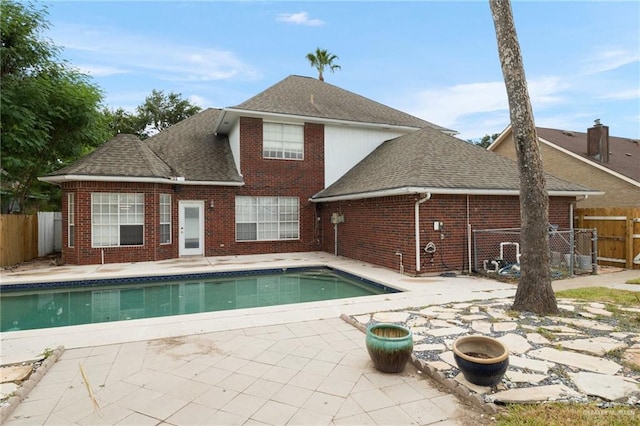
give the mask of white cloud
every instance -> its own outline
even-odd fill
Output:
[[[636,50],[630,50],[619,48],[613,48],[615,49],[597,51],[595,56],[585,61],[584,66],[584,72],[588,74],[595,74],[610,71],[629,64],[640,61],[640,53]]]
[[[601,96],[600,95],[600,99],[613,100],[627,100],[636,99],[640,98],[640,87],[635,87],[637,88],[632,88],[627,90],[623,90],[607,93]]]
[[[298,25],[313,26],[321,26],[325,24],[325,22],[319,19],[311,19],[307,12],[300,12],[296,13],[282,13],[277,16],[277,21]]]
[[[96,77],[103,77],[108,76],[128,73],[128,71],[124,69],[116,67],[107,66],[91,65],[79,65],[74,67],[82,73]]]
[[[504,84],[500,82],[486,82],[480,83],[463,84],[447,87],[428,89],[418,93],[414,101],[414,107],[404,108],[414,115],[443,126],[452,126],[463,116],[479,113],[485,113],[508,109]]]
[[[160,79],[176,81],[208,81],[235,78],[250,80],[257,78],[257,73],[230,51],[213,47],[202,47],[177,43],[169,39],[154,38],[107,28],[98,28],[79,25],[65,25],[57,27],[52,38],[69,53],[80,58],[84,68],[88,70],[101,70],[106,73],[111,70],[119,73],[150,72]]]
[[[505,85],[502,81],[497,82],[484,82],[463,84],[447,87],[428,89],[418,93],[413,102],[414,106],[405,108],[409,112],[426,120],[448,127],[456,125],[462,117],[478,114],[484,114],[502,112],[508,117],[508,104]],[[558,77],[548,77],[529,81],[528,86],[533,108],[539,108],[563,102],[563,97],[559,95],[566,87]]]
[[[188,99],[191,104],[196,105],[203,108],[207,103],[204,97],[196,95],[190,95]]]

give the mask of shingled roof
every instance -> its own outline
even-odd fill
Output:
[[[229,182],[241,183],[243,180],[236,168],[227,136],[215,134],[215,124],[221,112],[219,109],[209,108],[170,127],[150,138],[146,141],[151,149],[167,164],[175,171],[176,175],[183,177],[188,181]]]
[[[120,134],[105,143],[91,153],[69,166],[49,174],[40,179],[49,182],[57,182],[65,180],[105,180],[121,178],[128,178],[133,181],[139,180],[152,181],[175,181],[196,184],[243,185],[243,180],[236,168],[227,137],[214,134],[214,125],[221,110],[210,108],[180,122],[144,141],[140,141],[135,135]]]
[[[333,184],[312,197],[312,201],[329,201],[333,199],[354,199],[406,193],[477,194],[511,194],[515,195],[519,193],[519,171],[515,162],[474,145],[430,128],[420,130],[385,142]],[[571,196],[600,193],[585,187],[546,174],[547,189],[550,195],[567,195]]]
[[[619,137],[609,136],[609,162],[603,163],[592,158],[587,155],[587,133],[547,128],[536,127],[538,137],[550,143],[567,150],[583,158],[634,180],[640,183],[640,140]]]
[[[102,145],[92,152],[71,165],[51,173],[45,176],[53,178],[66,175],[104,177],[168,178],[172,176],[172,169],[165,163],[144,143],[134,135],[128,134],[120,134]],[[54,181],[56,179],[46,179]]]
[[[455,134],[453,130],[447,129],[338,87],[314,78],[292,75],[246,101],[232,108],[240,110],[310,117],[361,123],[372,123],[376,124],[419,128],[428,127]]]

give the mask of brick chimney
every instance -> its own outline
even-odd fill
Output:
[[[608,126],[605,126],[600,123],[600,119],[594,121],[595,125],[587,130],[587,155],[603,163],[609,163],[609,130]]]

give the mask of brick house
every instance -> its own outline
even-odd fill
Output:
[[[610,136],[609,127],[601,124],[598,119],[595,125],[583,132],[537,127],[536,131],[539,139],[545,172],[555,175],[569,181],[579,183],[603,192],[603,195],[578,200],[577,207],[582,208],[607,207],[640,207],[640,140]],[[512,159],[517,158],[510,125],[488,148],[488,150]]]
[[[288,252],[325,251],[390,268],[398,268],[400,256],[406,273],[414,274],[464,268],[468,227],[519,227],[518,172],[514,162],[453,137],[454,132],[321,81],[309,77],[290,76],[237,106],[223,109],[207,109],[142,142],[132,135],[119,135],[75,163],[39,179],[63,187],[63,262],[74,264],[156,261],[187,256],[212,256]],[[548,176],[551,222],[568,228],[570,206],[579,198],[596,192],[585,187]],[[430,241],[437,251],[424,251]]]

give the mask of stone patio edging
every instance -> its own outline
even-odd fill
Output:
[[[34,372],[30,374],[29,378],[21,384],[19,388],[15,391],[13,396],[8,399],[6,404],[1,407],[0,412],[0,424],[3,424],[19,404],[27,397],[30,392],[57,361],[63,353],[65,349],[63,346],[59,346],[50,354]]]
[[[475,406],[483,410],[489,414],[495,414],[499,411],[496,404],[489,402],[485,402],[481,396],[475,393],[470,392],[468,388],[455,380],[448,378],[441,372],[427,365],[425,361],[419,359],[412,353],[410,360],[411,364],[420,371],[424,373],[462,400]],[[341,314],[340,318],[349,324],[366,334],[366,327],[346,314]]]

